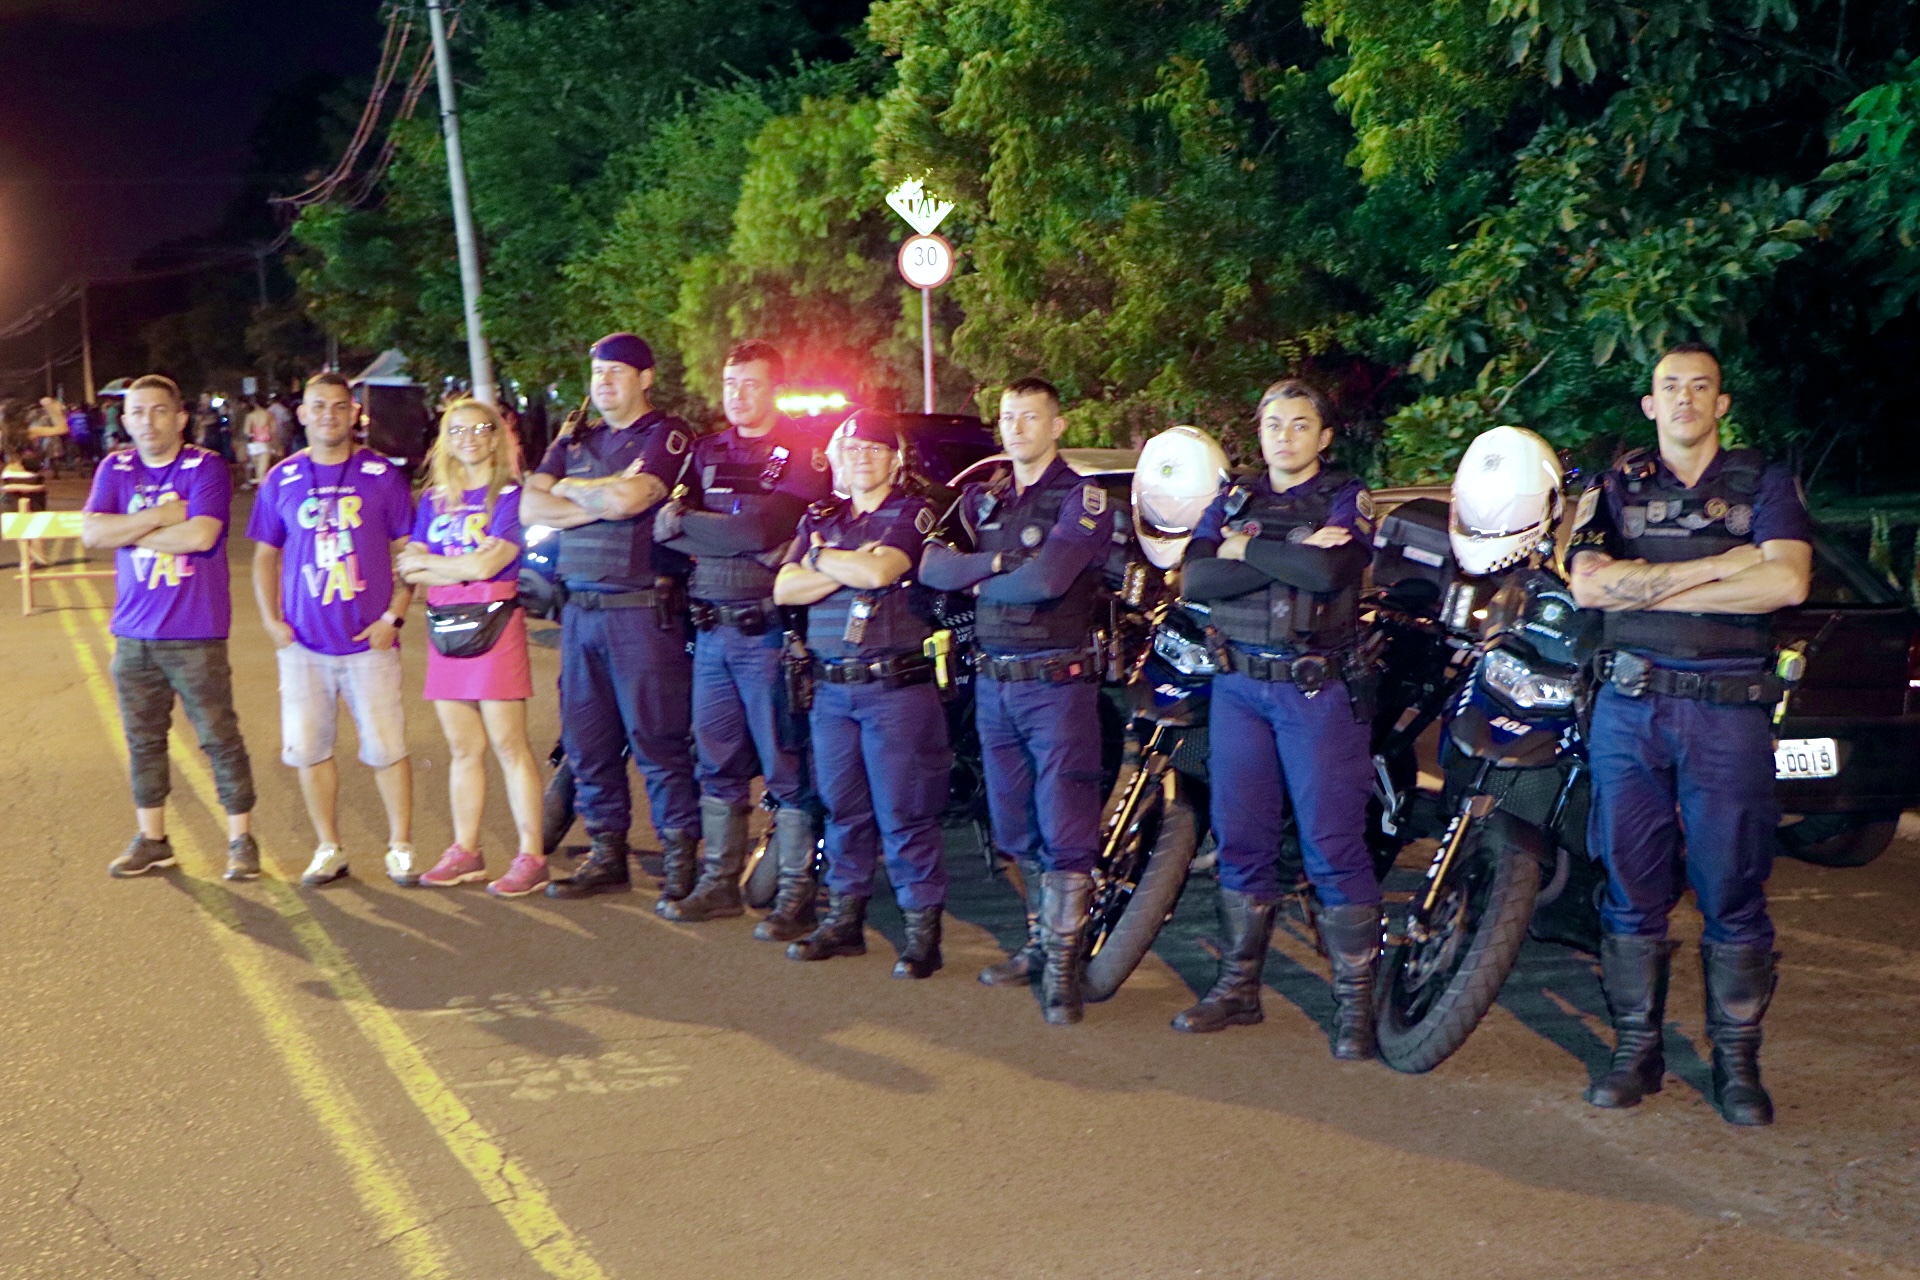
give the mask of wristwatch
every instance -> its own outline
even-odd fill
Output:
[[[403,627],[405,622],[405,617],[396,615],[389,609],[381,615],[381,620],[397,630]]]

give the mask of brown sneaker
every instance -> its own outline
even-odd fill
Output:
[[[261,873],[260,851],[252,834],[245,834],[229,842],[227,852],[227,864],[223,879],[231,881],[250,880],[258,877]]]
[[[141,875],[152,869],[173,867],[176,860],[169,839],[151,840],[141,835],[136,835],[125,851],[109,863],[109,874],[117,878],[129,878]]]

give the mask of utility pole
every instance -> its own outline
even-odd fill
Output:
[[[480,271],[466,175],[459,136],[453,78],[441,0],[426,0],[434,51],[462,287],[464,313],[473,397],[491,405],[496,400],[491,357],[483,330],[480,303]]]
[[[96,394],[90,336],[90,321],[88,299],[88,281],[81,282],[80,307],[84,403],[91,405],[95,402]]]

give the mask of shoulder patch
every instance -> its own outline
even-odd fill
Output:
[[[689,445],[688,437],[682,432],[676,428],[669,431],[666,443],[666,447],[669,454],[677,456],[685,453]]]
[[[1597,512],[1601,489],[1598,485],[1587,488],[1582,494],[1577,508],[1573,527],[1577,530],[1587,527],[1593,520]]]
[[[521,486],[511,483],[503,486],[499,491],[499,495],[503,496],[517,491]]]
[[[1362,488],[1356,496],[1356,508],[1360,516],[1365,520],[1370,522],[1376,519],[1376,506],[1369,490]]]
[[[916,514],[914,518],[914,524],[916,531],[923,535],[931,534],[935,524],[935,519],[931,508],[923,506]]]
[[[280,484],[284,486],[295,482],[300,479],[300,473],[297,467],[287,467],[281,476],[280,480]]]
[[[205,455],[195,454],[182,459],[181,464],[182,469],[190,469],[199,467],[205,460]]]
[[[376,476],[385,474],[389,468],[387,463],[369,461],[361,464],[361,470],[363,474]]]
[[[1107,496],[1103,487],[1096,483],[1090,482],[1082,487],[1082,505],[1087,515],[1098,516],[1105,512],[1107,505]]]

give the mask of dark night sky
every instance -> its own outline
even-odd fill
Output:
[[[159,241],[207,232],[220,220],[246,164],[248,139],[270,94],[317,70],[356,78],[370,75],[379,52],[379,0],[0,0],[0,327],[47,296],[65,279],[123,273],[138,254]]]

